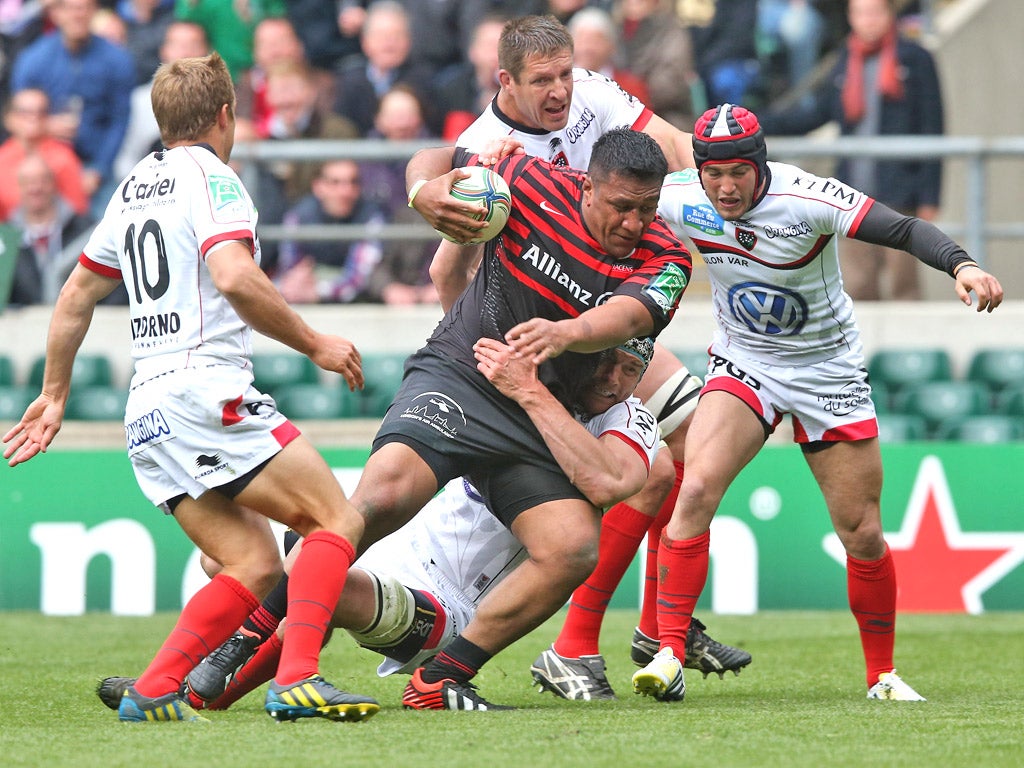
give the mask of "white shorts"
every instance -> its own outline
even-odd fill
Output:
[[[241,477],[279,452],[283,446],[299,435],[298,429],[279,412],[273,399],[252,387],[252,371],[229,365],[212,365],[178,370],[154,377],[135,387],[129,393],[125,419],[127,448],[139,486],[148,499],[168,512],[166,501],[182,494],[197,498],[207,491]]]
[[[432,596],[444,611],[443,623],[413,658],[404,663],[386,656],[377,668],[378,676],[383,677],[396,673],[410,674],[454,640],[465,628],[475,615],[476,607],[445,575],[439,568],[414,556],[412,546],[406,541],[404,528],[368,548],[353,566],[372,572],[391,576],[407,587],[423,591]]]
[[[862,355],[850,353],[823,362],[794,366],[776,366],[745,356],[738,350],[713,344],[710,351],[709,369],[701,395],[711,391],[727,391],[740,398],[761,418],[769,430],[773,431],[785,413],[791,414],[795,442],[802,443],[821,441],[853,441],[878,436],[878,424]]]

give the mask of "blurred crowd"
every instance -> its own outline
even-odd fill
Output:
[[[8,303],[15,305],[52,302],[90,229],[118,183],[141,157],[160,146],[149,102],[150,80],[160,63],[217,50],[229,66],[237,87],[237,142],[319,139],[452,140],[489,104],[497,89],[497,48],[502,26],[510,15],[550,12],[566,24],[576,41],[576,65],[609,75],[661,116],[687,131],[706,106],[728,101],[764,111],[766,124],[779,132],[802,132],[841,116],[830,112],[828,89],[843,72],[830,76],[828,56],[844,49],[852,35],[846,3],[823,0],[360,0],[0,0],[0,101],[4,117],[0,147],[0,221],[15,228],[19,250]],[[428,271],[433,243],[369,239],[350,243],[289,237],[265,244],[263,265],[291,302],[436,302]],[[418,219],[406,206],[403,160],[260,163],[250,187],[263,223],[284,225],[412,223]],[[912,33],[920,6],[912,2],[896,2],[891,10],[904,35]],[[849,0],[887,6],[890,0]]]

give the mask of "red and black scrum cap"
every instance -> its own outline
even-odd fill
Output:
[[[758,184],[765,176],[767,153],[764,134],[755,114],[746,108],[726,103],[708,110],[696,121],[692,139],[694,158],[698,172],[706,163],[747,162],[754,166],[759,175]]]

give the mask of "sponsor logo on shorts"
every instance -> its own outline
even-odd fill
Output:
[[[817,399],[826,413],[830,413],[835,416],[847,416],[870,399],[870,388],[862,383],[852,382],[844,386],[838,393],[818,394]]]
[[[807,322],[809,311],[807,304],[801,295],[780,287],[761,283],[747,282],[734,285],[730,290],[728,296],[728,303],[734,317],[754,332],[770,336],[790,336],[799,334]]]
[[[703,204],[696,206],[684,205],[683,212],[683,226],[694,228],[706,234],[720,236],[724,234],[724,222],[712,206]]]
[[[199,454],[195,461],[196,467],[214,467],[219,465],[222,461],[220,455],[215,453],[214,455]]]
[[[717,355],[711,355],[709,365],[709,373],[729,375],[728,376],[744,383],[755,390],[761,390],[761,385],[759,380],[746,372],[727,359]]]
[[[468,424],[463,408],[453,398],[441,392],[431,391],[416,396],[401,417],[415,420],[437,431],[445,437],[454,438],[459,434],[459,430]]]
[[[206,468],[193,476],[197,480],[219,471],[226,469],[230,475],[235,475],[234,471],[230,469],[228,461],[223,461],[219,453],[215,453],[211,455],[201,454],[197,456],[195,462],[197,469]]]
[[[129,451],[144,445],[156,442],[171,436],[171,430],[166,420],[158,408],[125,425],[127,447]]]

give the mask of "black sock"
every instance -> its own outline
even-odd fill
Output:
[[[244,621],[242,627],[243,633],[260,638],[261,643],[267,640],[276,630],[287,611],[287,594],[288,576],[284,575],[259,606]]]
[[[423,681],[427,683],[436,682],[443,679],[451,679],[462,684],[473,678],[484,664],[492,658],[491,654],[477,646],[460,635],[453,640],[449,645],[428,663],[421,674]]]

